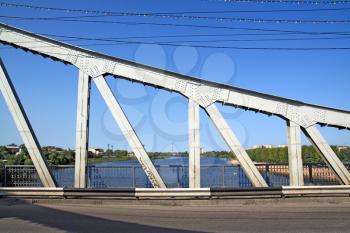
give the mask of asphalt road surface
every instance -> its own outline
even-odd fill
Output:
[[[338,232],[350,232],[350,198],[343,198],[342,201],[333,200],[323,201],[308,200],[296,201],[268,201],[263,200],[257,201],[235,201],[203,203],[199,204],[195,202],[182,203],[172,202],[158,203],[136,202],[88,201],[53,201],[49,200],[39,201],[35,204],[22,200],[8,199],[0,199],[0,232],[33,232],[37,233],[46,232],[80,232],[84,233],[95,232],[175,232],[299,232]]]

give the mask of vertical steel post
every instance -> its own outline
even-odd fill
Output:
[[[225,165],[223,165],[222,168],[222,187],[226,186],[225,185]]]
[[[8,186],[7,177],[7,167],[5,164],[4,169],[4,184],[3,184],[5,187]]]
[[[44,187],[56,187],[57,185],[53,175],[48,166],[48,164],[43,154],[39,143],[24,110],[19,98],[11,81],[3,63],[0,58],[0,90],[4,97],[6,103],[11,113],[21,137],[27,149],[34,166],[42,183]]]
[[[313,183],[313,164],[308,164],[309,175],[309,179],[310,183]]]
[[[133,187],[136,188],[136,174],[135,169],[136,169],[134,165],[133,167],[133,171],[132,169],[133,177]]]
[[[86,188],[87,184],[87,164],[88,150],[89,128],[89,116],[90,94],[91,78],[86,74],[81,71],[79,71],[78,91],[77,108],[76,134],[76,140],[75,163],[75,171],[74,188]]]
[[[303,173],[302,149],[301,140],[301,130],[299,125],[293,122],[288,120],[287,123],[288,147],[288,151],[289,173],[289,182],[290,186],[304,186]]]
[[[270,165],[268,164],[266,164],[265,167],[266,181],[269,186],[271,185],[270,178]]]
[[[188,112],[188,118],[189,140],[189,188],[200,188],[200,152],[201,154],[200,147],[200,130],[199,109],[199,105],[195,102],[193,100],[189,99]]]

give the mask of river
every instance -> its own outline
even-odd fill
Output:
[[[137,160],[128,160],[124,161],[104,162],[95,164],[94,166],[89,168],[89,186],[105,188],[110,187],[153,187],[144,173]],[[252,185],[240,167],[232,165],[229,160],[223,158],[205,157],[201,157],[201,187],[248,187]],[[167,187],[188,187],[188,157],[172,157],[168,158],[152,160],[164,181]],[[273,175],[268,178],[271,185],[276,186],[282,185],[288,183],[288,176]]]

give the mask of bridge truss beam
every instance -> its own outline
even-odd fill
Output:
[[[267,186],[265,182],[244,149],[215,106],[216,102],[269,115],[274,115],[293,123],[288,129],[290,135],[289,144],[290,162],[293,167],[293,183],[301,184],[300,158],[298,141],[300,128],[309,138],[321,154],[330,167],[336,174],[341,183],[350,184],[350,175],[314,125],[319,124],[344,129],[350,129],[350,111],[331,108],[309,104],[298,101],[256,92],[222,84],[208,81],[144,65],[130,61],[98,53],[71,45],[0,23],[0,43],[6,44],[16,48],[21,48],[27,51],[57,60],[66,64],[72,64],[94,79],[119,125],[150,180],[157,187],[166,187],[149,159],[141,143],[104,79],[103,75],[110,75],[141,83],[170,91],[174,91],[196,102],[200,107],[204,108],[239,161],[243,169],[254,186],[261,187]],[[36,152],[36,156],[40,156],[40,147],[37,146],[39,152]]]
[[[200,124],[199,109],[199,105],[194,101],[190,99],[189,98],[188,113],[188,117],[189,139],[189,188],[200,188],[200,155],[201,151],[200,144]]]
[[[266,187],[268,186],[266,182],[256,167],[243,147],[236,136],[227,123],[215,105],[216,104],[212,104],[205,108],[208,115],[212,120],[214,124],[229,147],[236,157],[248,178],[255,187]]]
[[[49,168],[46,160],[43,154],[39,143],[24,110],[19,98],[13,85],[3,63],[0,58],[0,90],[4,97],[6,103],[11,113],[21,137],[27,149],[31,159],[37,171],[39,177],[44,187],[56,187],[57,185],[56,181]]]
[[[330,146],[328,144],[319,131],[315,126],[312,126],[307,128],[303,128],[303,131],[310,141],[312,143],[323,159],[328,165],[331,170],[333,171],[340,183],[346,185],[350,185],[350,173],[334,152]]]
[[[88,152],[89,128],[89,122],[90,94],[91,78],[85,73],[79,71],[78,91],[77,110],[76,136],[76,141],[75,164],[75,171],[74,188],[86,188],[87,185],[86,172]]]
[[[155,188],[166,188],[165,184],[154,166],[152,162],[149,158],[141,142],[127,118],[121,107],[112,92],[103,76],[99,76],[93,79],[93,80],[111,112],[118,125],[133,151],[150,181]]]

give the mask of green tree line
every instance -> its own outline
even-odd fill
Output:
[[[261,148],[251,149],[247,150],[247,152],[253,161],[260,162],[279,162],[284,163],[288,162],[288,148],[286,147],[284,148]],[[322,158],[313,146],[308,146],[304,145],[302,148],[302,152],[303,162],[310,163],[312,162],[317,163],[323,162]],[[350,148],[338,150],[336,146],[331,146],[334,152],[338,155],[339,159],[345,162],[350,162]]]
[[[288,147],[283,148],[264,148],[248,149],[247,152],[253,161],[258,162],[275,162],[284,163],[288,162]],[[47,160],[51,164],[55,165],[74,164],[75,152],[70,149],[63,149],[55,147],[43,147],[42,151]],[[21,152],[17,154],[12,153],[12,151],[3,146],[0,146],[0,165],[8,164],[9,165],[31,165],[32,163],[27,150],[24,145],[20,145]],[[132,154],[125,150],[106,150],[106,151],[97,155],[89,152],[88,157],[91,163],[123,160],[136,159]],[[303,162],[324,162],[313,146],[302,146]],[[167,158],[173,156],[188,156],[188,152],[180,152],[176,153],[164,152],[148,152],[149,157],[152,159],[158,159]],[[230,159],[234,159],[235,157],[232,152],[224,151],[208,151],[201,154],[204,157],[214,157]],[[332,148],[341,160],[345,162],[350,162],[350,148],[340,150],[333,146]]]

